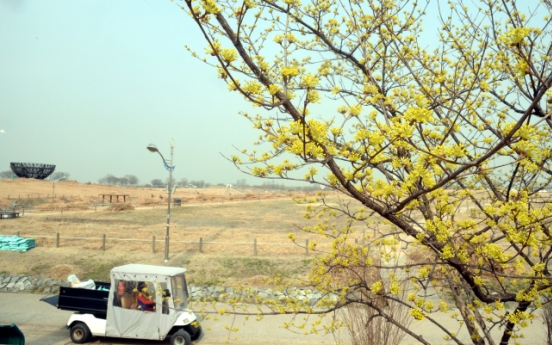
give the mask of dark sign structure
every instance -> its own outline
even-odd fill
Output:
[[[35,163],[15,163],[11,162],[10,165],[11,169],[18,177],[27,178],[44,179],[54,172],[56,165]]]

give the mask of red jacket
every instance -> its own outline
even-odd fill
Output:
[[[138,305],[140,306],[140,310],[147,311],[154,311],[155,309],[155,302],[146,297],[144,294],[140,293],[139,293],[137,297]]]

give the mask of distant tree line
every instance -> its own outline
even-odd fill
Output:
[[[178,186],[182,187],[201,188],[207,188],[211,186],[211,184],[202,180],[188,180],[187,178],[183,178],[178,181]]]
[[[204,182],[204,180],[200,180],[196,181],[197,180],[191,180],[188,185],[189,187],[202,188],[207,188],[211,186],[211,184],[207,182]]]
[[[65,179],[65,180],[69,179],[70,174],[65,172],[55,172],[51,174],[47,179],[53,181],[61,180]]]
[[[176,185],[182,188],[207,188],[211,186],[211,184],[207,182],[207,183],[203,180],[188,180],[187,178],[183,178],[178,181],[173,178],[171,182],[172,185]],[[153,179],[150,183],[152,187],[163,187],[167,186],[169,182],[169,178],[166,178],[164,181],[160,179]]]
[[[126,186],[135,186],[139,184],[139,179],[134,175],[126,175],[123,177],[117,177],[111,174],[106,175],[106,176],[99,179],[99,183],[102,184],[108,184]]]
[[[0,179],[12,179],[15,174],[10,170],[6,170],[8,171],[4,171],[0,172]]]
[[[247,183],[245,179],[238,179],[235,184],[232,184],[233,187],[237,187],[258,188],[266,190],[282,190],[311,191],[321,190],[318,186],[314,186],[310,185],[306,186],[286,186],[272,182],[263,181],[262,185],[251,185]],[[117,177],[111,174],[109,174],[97,180],[101,184],[107,184],[123,186],[139,186],[139,179],[134,175],[126,175],[123,177]],[[181,188],[208,188],[212,186],[212,184],[203,180],[189,180],[186,178],[182,178],[178,181],[173,178],[172,181],[172,185],[176,185]],[[144,187],[165,188],[169,181],[168,177],[165,179],[154,179],[150,181],[150,184],[145,184]],[[48,180],[58,180],[62,178],[68,179],[71,174],[64,172],[55,172],[48,177]],[[16,175],[10,170],[0,172],[0,179],[11,179]],[[229,183],[218,183],[217,186],[227,186]]]

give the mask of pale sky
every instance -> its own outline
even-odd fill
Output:
[[[147,144],[154,143],[167,159],[170,151],[169,140],[174,138],[174,177],[217,183],[234,183],[244,177],[249,183],[262,184],[262,180],[242,174],[220,155],[236,154],[234,147],[249,148],[258,135],[247,120],[237,114],[248,105],[237,93],[228,93],[226,84],[216,76],[216,70],[191,57],[184,47],[185,43],[202,52],[205,45],[194,22],[174,3],[168,1],[113,1],[105,0],[83,1],[36,1],[0,0],[0,171],[9,170],[9,162],[26,162],[56,164],[56,171],[69,172],[70,178],[82,182],[96,182],[108,173],[120,177],[129,174],[137,176],[142,184],[157,178],[165,179],[168,175],[159,156],[146,150]]]
[[[137,176],[142,184],[158,178],[165,180],[168,175],[158,154],[147,152],[146,145],[155,143],[165,157],[169,158],[170,138],[174,139],[174,177],[216,183],[233,183],[244,178],[251,184],[262,184],[263,180],[242,174],[220,154],[228,156],[237,153],[234,147],[251,149],[259,134],[248,121],[237,113],[241,110],[256,113],[239,94],[228,92],[226,84],[217,77],[216,70],[191,57],[184,44],[203,54],[206,44],[196,24],[178,7],[178,3],[167,0],[116,1],[108,0],[78,1],[60,0],[44,1],[0,0],[0,171],[9,170],[9,162],[26,162],[56,164],[56,171],[70,173],[70,178],[82,182],[96,182],[109,173],[119,177],[129,174]],[[440,26],[436,16],[438,0],[428,7],[428,15],[424,20],[424,28]],[[335,112],[336,105],[325,102],[315,112]],[[437,36],[431,34],[423,38],[430,44]]]

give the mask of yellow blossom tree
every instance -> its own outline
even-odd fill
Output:
[[[551,120],[552,84],[551,0],[517,1],[482,0],[476,3],[459,1],[365,0],[185,0],[178,3],[196,22],[206,41],[205,55],[191,52],[212,66],[231,91],[260,109],[258,114],[243,113],[261,134],[257,145],[265,152],[245,151],[230,158],[239,169],[257,177],[308,181],[341,193],[341,203],[329,203],[325,193],[307,201],[307,219],[320,218],[318,223],[302,230],[333,240],[330,248],[317,258],[308,282],[320,291],[338,296],[338,300],[322,299],[317,306],[328,312],[357,302],[371,308],[421,343],[429,343],[396,320],[380,302],[384,300],[406,306],[414,320],[426,319],[439,326],[439,319],[432,316],[436,311],[450,313],[469,334],[473,344],[506,344],[520,339],[523,330],[550,293],[551,225],[552,205],[544,192],[552,180]],[[449,292],[451,300],[441,299],[438,306],[425,298],[427,288],[439,286]],[[277,310],[292,313],[314,311],[292,302]],[[397,261],[399,254],[421,251],[424,260]],[[444,338],[460,344],[455,331],[442,328]],[[504,326],[500,339],[493,339],[489,329],[495,326]],[[346,216],[347,222],[338,226],[332,218]],[[387,274],[372,274],[374,269],[394,272]],[[353,234],[362,233],[361,241],[353,241]],[[308,247],[317,250],[314,240]]]

